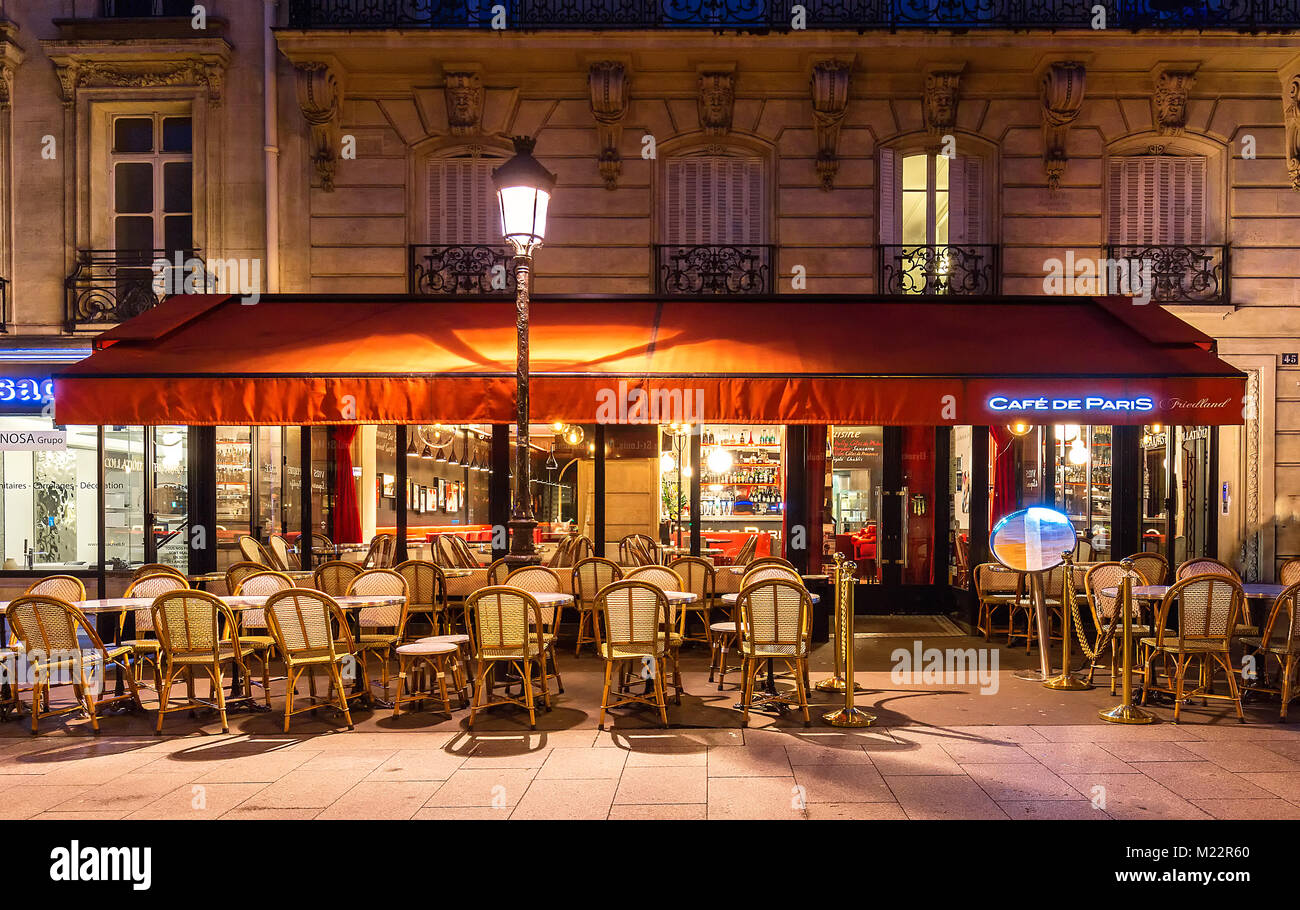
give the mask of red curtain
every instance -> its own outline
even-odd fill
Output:
[[[331,427],[331,435],[335,456],[334,486],[336,493],[333,520],[333,538],[336,543],[361,543],[362,539],[359,505],[356,494],[351,448],[359,429],[355,425]]]
[[[993,494],[990,512],[990,530],[1002,517],[1016,510],[1015,437],[1005,426],[994,425],[989,428],[994,458],[992,470]]]

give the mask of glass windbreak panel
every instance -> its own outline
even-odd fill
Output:
[[[398,500],[397,474],[396,425],[382,425],[375,428],[375,441],[372,455],[376,479],[374,490],[368,491],[375,501],[375,533],[395,534],[396,528],[396,511]],[[363,507],[363,533],[365,526],[365,512]]]
[[[188,440],[186,428],[181,426],[151,427],[153,438],[153,486],[150,512],[154,515],[152,529],[156,551],[156,561],[187,571],[190,533],[188,526],[188,467],[187,448]]]
[[[755,541],[754,556],[785,556],[783,532],[785,512],[784,426],[738,424],[706,424],[701,426],[701,553],[723,562],[731,562],[752,537]],[[687,448],[685,465],[689,468],[689,452]]]
[[[66,438],[53,431],[52,420],[36,417],[0,416],[0,431],[15,434],[33,448],[11,449],[0,452],[0,487],[4,492],[0,520],[4,569],[34,568],[49,571],[68,571],[91,568],[98,562],[98,452],[96,427],[66,426]]]
[[[106,427],[104,433],[104,460],[105,490],[104,497],[105,557],[108,568],[117,571],[127,570],[146,561],[145,544],[144,427]]]
[[[831,428],[829,457],[831,474],[831,511],[835,528],[834,549],[858,564],[857,577],[862,580],[878,584],[880,577],[880,514],[882,506],[883,452],[883,429],[878,426],[836,426]]]
[[[334,469],[332,457],[332,430],[327,427],[316,427],[311,429],[311,463],[310,470],[312,490],[312,531],[332,542],[334,537],[333,518],[334,490],[329,480]],[[332,558],[332,553],[322,550],[313,554],[313,559],[317,562]]]
[[[1080,561],[1098,561],[1110,559],[1112,493],[1111,426],[1057,425],[1054,429],[1057,466],[1057,504],[1076,527],[1081,541],[1077,556]]]
[[[284,531],[282,509],[283,430],[278,427],[256,427],[257,482],[256,487],[257,508],[253,535],[265,544],[271,534],[281,535]]]
[[[1142,478],[1142,530],[1141,545],[1143,551],[1159,553],[1168,557],[1169,543],[1167,531],[1168,505],[1171,494],[1168,483],[1168,428],[1158,425],[1150,425],[1143,428],[1141,440]]]
[[[1208,426],[1175,427],[1175,486],[1177,522],[1171,562],[1175,566],[1192,557],[1218,555],[1209,551],[1208,525],[1217,519],[1213,506],[1213,491],[1210,486],[1209,473],[1210,430]]]
[[[218,569],[223,571],[232,563],[242,560],[238,547],[238,537],[251,534],[252,528],[252,430],[247,427],[218,427],[216,431],[216,488],[218,556]]]
[[[303,477],[301,443],[301,428],[296,426],[283,427],[282,465],[283,463],[280,520],[281,532],[288,540],[291,546],[296,546],[302,529]]]
[[[934,581],[933,551],[934,527],[935,434],[932,427],[903,427],[902,459],[904,560],[902,578],[904,584],[926,585]]]
[[[950,520],[951,537],[950,546],[950,582],[960,587],[969,587],[973,578],[969,562],[971,482],[972,428],[968,426],[957,426],[952,429],[952,439],[950,453],[950,489],[951,497]]]

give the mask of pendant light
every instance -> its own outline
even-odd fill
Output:
[[[419,457],[423,460],[430,460],[434,458],[433,452],[429,444],[426,443]],[[438,452],[439,456],[441,457],[441,451]]]
[[[459,467],[461,464],[459,457],[456,453],[454,442],[451,448],[451,455],[447,462],[449,466],[455,467]]]
[[[406,450],[406,456],[415,456],[419,454],[416,447],[415,439],[413,435],[408,434],[408,444]]]
[[[445,451],[443,448],[439,448],[436,455],[435,462],[438,463],[447,463],[447,456]]]

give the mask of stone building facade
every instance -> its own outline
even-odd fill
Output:
[[[395,3],[336,0],[0,0],[0,277],[6,278],[3,347],[74,346],[139,305],[118,302],[133,265],[112,253],[153,231],[155,249],[254,266],[262,292],[373,294],[491,292],[497,243],[483,176],[517,134],[536,138],[536,156],[559,177],[546,245],[536,262],[536,292],[589,294],[728,293],[743,320],[745,294],[1093,293],[1083,260],[1136,259],[1154,262],[1155,300],[1217,339],[1219,354],[1250,375],[1245,427],[1220,433],[1220,555],[1242,560],[1249,576],[1271,578],[1277,561],[1300,553],[1300,367],[1283,355],[1300,350],[1300,54],[1294,34],[1241,30],[1238,23],[1163,20],[1097,29],[1084,19],[1052,19],[1061,29],[1012,31],[985,20],[923,28],[823,28],[810,4],[804,29],[732,21],[719,2],[710,21],[637,20],[635,29],[580,28],[536,9],[512,23],[518,5]],[[119,165],[152,165],[154,196],[142,202],[116,175]],[[119,150],[118,119],[137,121],[139,136]],[[1015,337],[989,358],[1015,358]],[[1300,9],[1279,0],[1278,19]]]

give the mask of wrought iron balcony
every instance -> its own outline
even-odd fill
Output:
[[[774,246],[756,244],[752,245],[658,245],[653,248],[657,293],[669,295],[695,295],[704,294],[737,295],[772,294],[774,290],[772,269]]]
[[[987,244],[963,245],[887,245],[878,247],[879,293],[886,294],[945,295],[987,295],[999,293],[999,246]]]
[[[76,267],[65,282],[67,301],[66,330],[97,329],[122,322],[155,306],[170,294],[213,290],[216,283],[203,261],[197,257],[198,250],[172,251],[159,249],[132,251],[100,250],[78,250]],[[154,269],[161,259],[169,265]]]
[[[191,17],[194,4],[193,0],[101,0],[101,8],[100,15],[104,18]]]
[[[1155,302],[1169,304],[1223,304],[1229,302],[1229,248],[1225,245],[1130,245],[1109,245],[1108,253],[1109,259],[1137,261],[1140,272],[1144,273],[1149,265],[1152,286],[1151,297]]]
[[[763,31],[790,31],[793,0],[291,0],[289,24],[292,28],[571,29],[697,29]],[[951,29],[1091,30],[1094,26],[1096,0],[802,0],[808,29]],[[1268,29],[1293,30],[1300,28],[1300,0],[1118,0],[1107,5],[1106,29],[1133,30],[1153,29],[1253,31]],[[493,25],[493,7],[504,8],[504,20]]]
[[[410,258],[408,272],[410,293],[435,296],[462,295],[514,296],[516,285],[512,253],[504,247],[468,244],[464,245],[412,245],[409,249]]]

